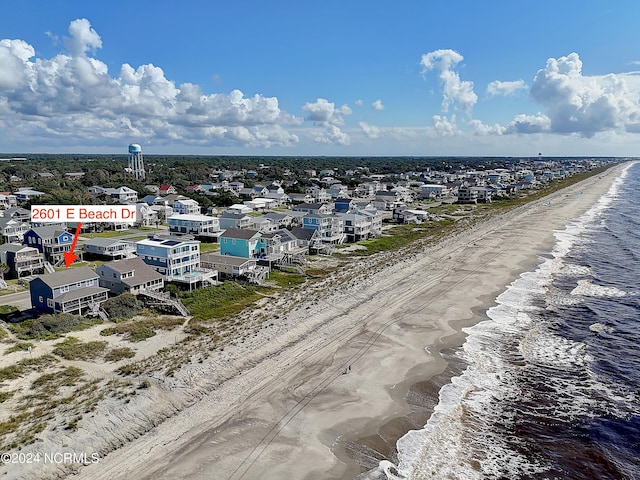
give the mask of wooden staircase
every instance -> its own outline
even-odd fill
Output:
[[[187,309],[182,303],[179,299],[171,298],[168,292],[151,291],[143,291],[139,293],[151,300],[149,304],[157,306],[170,307],[179,312],[181,315],[186,317],[190,315],[190,313]]]

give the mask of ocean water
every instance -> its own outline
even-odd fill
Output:
[[[455,354],[464,363],[462,373],[440,389],[438,403],[423,429],[411,431],[398,441],[398,465],[383,460],[377,469],[359,478],[416,479],[640,479],[640,162],[630,165],[595,206],[556,235],[555,248],[541,262],[537,270],[524,274],[498,297],[496,306],[487,311],[489,319],[465,330],[468,335],[464,344]]]

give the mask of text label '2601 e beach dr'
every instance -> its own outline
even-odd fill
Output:
[[[31,221],[38,222],[80,222],[84,223],[95,222],[136,222],[136,207],[131,205],[33,205],[31,208]]]

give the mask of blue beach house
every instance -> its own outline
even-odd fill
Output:
[[[228,228],[220,237],[220,253],[223,255],[228,255],[245,258],[252,258],[266,254],[267,250],[266,240],[264,239],[259,231],[247,229]]]
[[[40,227],[35,227],[26,232],[23,239],[23,244],[35,248],[45,256],[45,259],[55,265],[63,260],[64,256],[64,252],[69,251],[73,240],[73,235],[58,226],[44,226]]]
[[[40,312],[53,313],[72,313],[80,315],[89,312],[96,312],[102,302],[106,301],[108,289],[99,286],[99,276],[91,269],[84,267],[79,267],[38,276],[29,283],[30,294],[32,306]]]

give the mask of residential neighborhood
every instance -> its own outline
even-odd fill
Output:
[[[501,167],[482,169],[476,163],[472,166],[458,165],[458,169],[428,167],[421,170],[374,174],[366,166],[353,169],[326,168],[318,171],[307,168],[297,180],[289,168],[281,178],[262,179],[264,169],[246,170],[211,170],[200,181],[180,187],[167,181],[145,185],[136,191],[134,181],[114,187],[94,183],[84,189],[75,187],[87,202],[136,205],[136,221],[113,224],[83,224],[76,249],[79,267],[64,268],[64,255],[71,247],[77,224],[31,222],[29,207],[48,195],[35,179],[32,186],[22,186],[0,194],[0,228],[4,244],[0,246],[0,261],[7,265],[6,277],[29,282],[33,308],[40,312],[77,312],[82,314],[103,315],[99,305],[109,297],[123,293],[156,295],[170,284],[189,290],[214,286],[227,279],[263,283],[273,269],[304,265],[309,255],[334,253],[345,244],[378,238],[394,224],[418,224],[439,218],[428,207],[445,204],[477,205],[522,194],[559,179],[603,165],[607,161],[600,159],[578,159],[570,161],[544,161],[529,159],[502,163]],[[62,176],[72,182],[83,181],[82,171],[70,176],[65,172]],[[228,199],[228,205],[215,204],[220,198]],[[207,245],[206,254],[201,252],[201,245]],[[43,178],[50,182],[55,176],[48,175]]]

